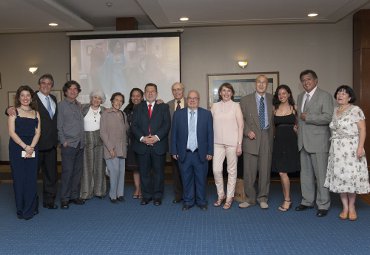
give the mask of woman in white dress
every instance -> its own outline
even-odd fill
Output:
[[[339,106],[335,108],[330,128],[332,133],[331,142],[326,179],[324,186],[328,188],[331,192],[340,193],[343,209],[339,215],[340,219],[356,220],[357,218],[355,207],[356,194],[365,194],[370,192],[369,184],[367,164],[364,147],[366,134],[365,117],[363,112],[358,106],[352,105],[355,101],[355,95],[353,89],[346,85],[341,85],[336,91],[334,96]]]

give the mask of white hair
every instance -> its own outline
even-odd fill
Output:
[[[106,97],[103,91],[99,90],[94,90],[90,93],[89,97],[90,95],[90,102],[94,96],[97,96],[101,98],[102,102],[102,104],[106,101]]]

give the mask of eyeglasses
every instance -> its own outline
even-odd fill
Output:
[[[195,101],[200,99],[197,97],[188,97],[188,100],[195,100]]]

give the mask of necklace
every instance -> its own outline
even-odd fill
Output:
[[[22,109],[24,108],[20,107],[21,110],[25,112],[29,112],[32,111],[32,108],[26,109]]]
[[[99,113],[99,108],[96,110],[95,110],[91,107],[92,112],[93,114],[94,122],[97,122],[97,118]]]

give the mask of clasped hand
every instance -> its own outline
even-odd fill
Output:
[[[158,141],[157,137],[153,135],[148,135],[150,136],[145,136],[142,140],[142,142],[149,146],[153,146],[157,141],[158,143]]]

